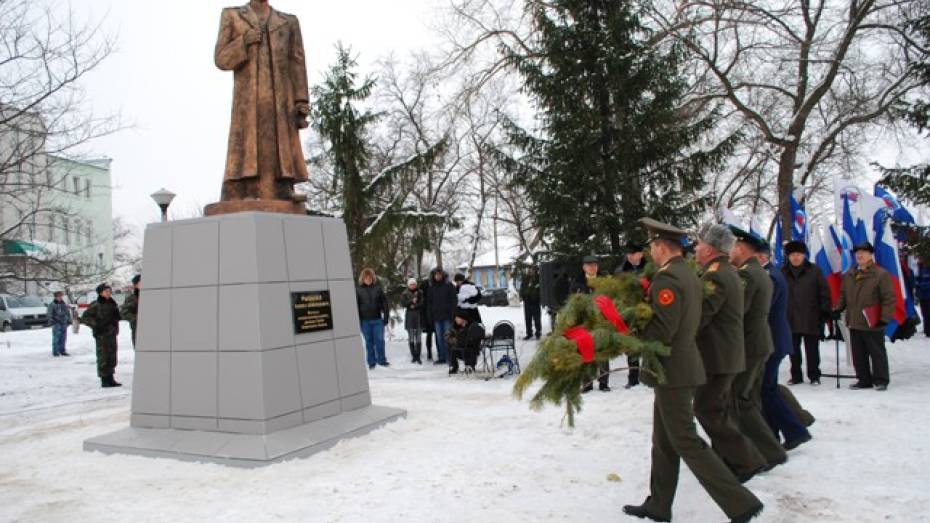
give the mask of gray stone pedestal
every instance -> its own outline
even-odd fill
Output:
[[[244,213],[149,225],[145,232],[143,291],[141,295],[132,400],[131,428],[84,441],[85,450],[167,457],[253,467],[320,451],[347,437],[363,434],[406,414],[403,410],[372,406],[361,337],[345,225],[339,220],[282,214]],[[329,291],[333,328],[305,334],[296,334],[291,292]]]

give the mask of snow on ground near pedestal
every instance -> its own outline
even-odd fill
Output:
[[[572,432],[561,426],[562,410],[552,407],[536,413],[511,397],[512,379],[486,381],[448,377],[442,367],[410,365],[403,331],[395,329],[388,347],[392,368],[369,372],[374,403],[408,409],[408,417],[362,438],[349,440],[313,457],[250,470],[169,460],[82,452],[82,440],[128,426],[133,355],[127,327],[120,337],[121,351],[117,377],[125,386],[121,389],[101,389],[95,375],[93,341],[86,329],[68,339],[72,358],[51,358],[49,330],[0,334],[0,521],[323,521],[330,522],[421,521],[435,522],[638,521],[620,514],[622,504],[642,502],[648,489],[652,394],[646,387],[622,390],[623,376],[613,376],[613,393],[591,392]],[[860,391],[838,390],[827,377],[820,388],[802,384],[791,389],[817,418],[812,430],[815,440],[790,453],[789,462],[747,484],[767,506],[758,522],[930,521],[930,439],[925,435],[930,419],[930,395],[926,390],[930,368],[930,342],[920,334],[911,342],[888,344],[893,380],[888,392]],[[674,508],[674,521],[691,523],[718,522],[726,519],[684,466]],[[522,311],[516,308],[481,309],[486,320],[512,319],[522,335]],[[833,344],[822,347],[824,372],[834,367]],[[536,342],[518,342],[523,362],[528,362]],[[607,481],[612,472],[622,481]]]

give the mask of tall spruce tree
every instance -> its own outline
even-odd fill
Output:
[[[529,131],[507,121],[511,142],[518,154],[497,152],[503,168],[513,170],[518,183],[526,189],[537,223],[558,253],[621,252],[624,240],[639,239],[636,221],[646,215],[681,226],[691,226],[708,207],[710,199],[701,193],[706,172],[721,167],[732,148],[732,137],[703,152],[698,146],[714,122],[714,113],[681,105],[688,85],[680,71],[681,53],[677,47],[658,47],[650,43],[650,31],[640,21],[642,2],[619,0],[554,0],[543,2],[529,0],[528,5],[536,31],[531,52],[504,49],[525,81],[525,90],[538,110],[539,129]]]
[[[359,108],[371,94],[375,86],[375,80],[369,76],[361,80],[356,71],[357,63],[350,50],[339,43],[337,47],[337,61],[326,74],[323,82],[312,89],[316,105],[312,115],[312,126],[326,142],[325,153],[326,159],[332,166],[335,186],[341,191],[343,218],[346,224],[353,265],[356,274],[364,267],[372,267],[379,274],[398,281],[404,275],[394,274],[397,268],[391,265],[383,254],[386,249],[397,246],[399,237],[406,232],[415,239],[417,232],[426,226],[444,223],[448,220],[443,214],[417,208],[411,195],[414,179],[431,168],[446,149],[447,140],[441,140],[426,150],[412,155],[383,169],[376,169],[372,164],[369,127],[378,121],[380,114]]]

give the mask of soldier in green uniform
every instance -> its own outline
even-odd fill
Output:
[[[112,298],[112,288],[106,284],[101,284],[97,288],[98,299],[92,303],[81,317],[81,322],[91,328],[96,342],[96,350],[98,374],[101,380],[101,385],[105,388],[122,386],[114,378],[114,374],[117,363],[117,338],[119,331],[120,314],[118,305]]]
[[[708,289],[703,298],[701,323],[697,341],[707,376],[706,383],[697,388],[694,405],[695,414],[708,436],[714,449],[731,468],[741,482],[747,481],[767,465],[767,461],[754,445],[740,430],[735,419],[731,417],[732,390],[735,377],[746,369],[746,359],[743,338],[744,291],[741,279],[729,260],[729,253],[735,241],[735,237],[726,225],[709,224],[701,229],[696,249],[696,259],[703,268],[702,280]]]
[[[767,247],[767,241],[735,226],[729,226],[737,239],[730,253],[731,263],[739,268],[739,273],[744,282],[744,341],[746,357],[746,370],[736,376],[733,386],[732,412],[742,433],[750,439],[766,460],[765,471],[787,462],[787,455],[762,413],[761,393],[765,363],[774,350],[774,346],[768,319],[774,290],[772,281],[768,273],[761,265],[756,257],[759,252]]]
[[[137,274],[132,279],[133,291],[125,300],[120,308],[120,312],[121,318],[129,323],[131,330],[131,336],[134,349],[136,345],[136,337],[138,310],[141,288],[141,274]]]
[[[715,452],[697,434],[692,403],[696,388],[705,382],[705,372],[695,340],[701,320],[702,298],[702,284],[695,273],[683,258],[682,239],[686,234],[679,229],[644,217],[641,222],[650,233],[650,251],[653,259],[660,268],[652,282],[649,293],[654,315],[643,332],[643,338],[659,341],[671,347],[671,355],[661,358],[666,374],[666,383],[657,386],[654,376],[644,371],[640,377],[642,382],[655,388],[650,495],[642,505],[627,505],[622,509],[628,515],[659,521],[671,521],[672,506],[678,482],[680,459],[684,461],[708,493],[734,523],[746,523],[760,513],[764,505],[741,484]]]

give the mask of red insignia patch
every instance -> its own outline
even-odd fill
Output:
[[[658,301],[660,305],[664,306],[668,306],[675,302],[676,297],[675,294],[672,290],[668,289],[664,289],[659,292],[658,297]]]

